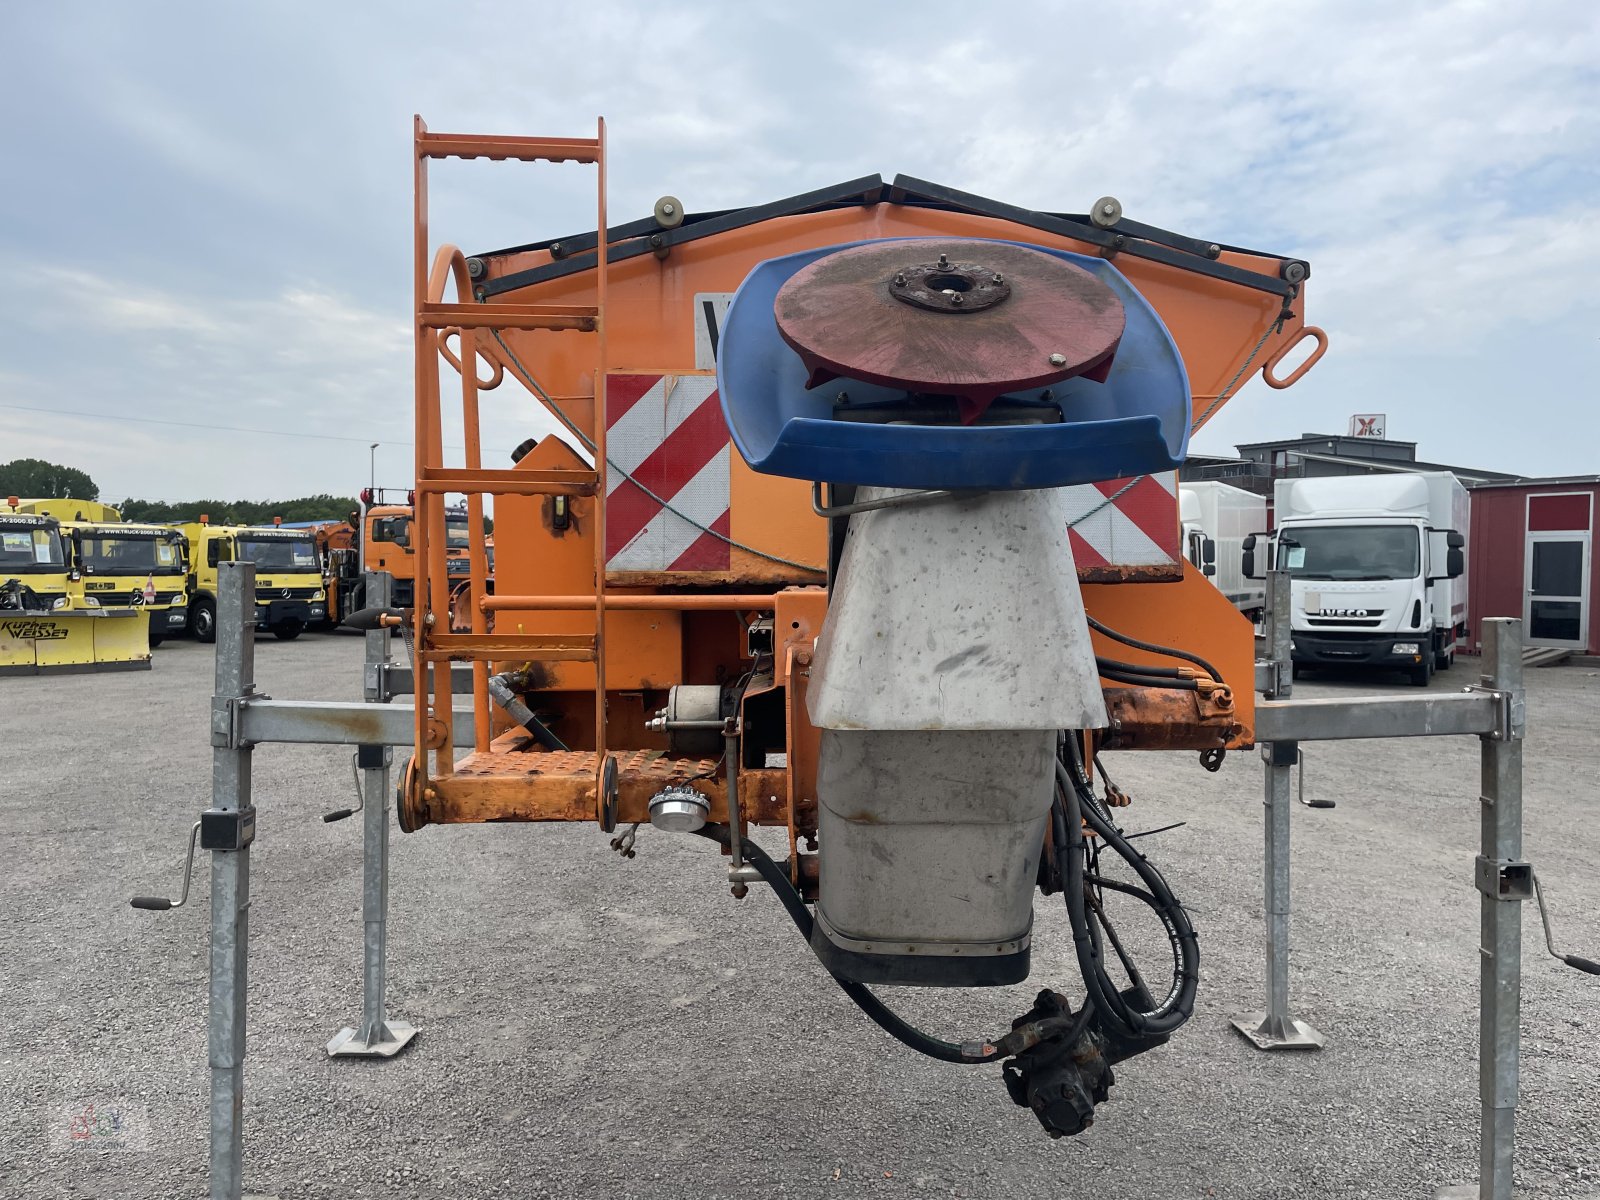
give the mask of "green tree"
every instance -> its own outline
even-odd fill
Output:
[[[16,495],[20,498],[69,498],[87,500],[99,500],[99,490],[88,474],[78,469],[37,459],[15,459],[0,465],[0,496]]]
[[[133,522],[169,522],[194,521],[204,513],[214,525],[271,525],[275,516],[287,523],[344,520],[358,505],[355,498],[319,494],[314,496],[264,502],[239,500],[202,499],[180,502],[149,501],[127,498],[118,506],[125,520]]]

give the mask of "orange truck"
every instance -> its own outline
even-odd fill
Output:
[[[357,534],[360,527],[360,513],[354,511],[347,520],[323,522],[309,527],[317,548],[327,595],[327,625],[336,626],[353,608],[350,603],[355,597],[355,588],[362,582],[359,564],[360,546]]]
[[[366,606],[365,571],[385,571],[392,577],[391,605],[400,608],[410,607],[415,593],[416,557],[412,544],[413,497],[408,493],[404,504],[386,502],[388,489],[365,488],[360,494],[360,508],[343,521],[327,522],[312,528],[322,559],[329,601],[328,623],[335,626],[349,614]],[[448,512],[446,522],[448,574],[453,590],[466,591],[467,577],[468,518],[465,510]]]

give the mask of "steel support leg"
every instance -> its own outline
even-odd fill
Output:
[[[1231,1019],[1233,1026],[1260,1050],[1320,1049],[1326,1040],[1316,1029],[1290,1016],[1288,970],[1291,912],[1290,873],[1291,816],[1294,805],[1291,776],[1299,755],[1298,742],[1282,741],[1260,746],[1265,767],[1264,892],[1267,932],[1266,944],[1267,1011],[1243,1013]],[[1276,571],[1269,574],[1266,619],[1269,658],[1265,665],[1263,692],[1272,699],[1286,699],[1292,690],[1290,606],[1290,580],[1286,574]]]
[[[223,846],[205,827],[208,818],[225,829],[229,821],[243,823],[248,814],[248,830],[253,834],[250,746],[236,744],[234,720],[237,701],[253,690],[255,592],[253,563],[220,563],[215,662],[216,686],[212,710],[213,775],[211,808],[202,818],[202,845],[211,844],[210,986],[208,1028],[211,1087],[210,1118],[210,1195],[213,1200],[239,1200],[242,1194],[243,1069],[246,1050],[246,1016],[250,854],[247,836],[238,837],[233,846]]]
[[[408,1045],[418,1031],[411,1024],[385,1019],[386,959],[386,931],[392,751],[386,746],[361,746],[357,755],[362,778],[364,955],[362,1015],[358,1026],[342,1028],[326,1046],[331,1057],[391,1057]],[[390,630],[382,628],[366,633],[367,667],[387,663],[390,656]],[[386,573],[369,573],[365,580],[369,606],[388,607],[390,576]],[[386,703],[388,696],[368,697]]]
[[[1521,621],[1497,617],[1483,621],[1482,687],[1509,697],[1506,723],[1498,733],[1483,736],[1481,754],[1481,848],[1475,864],[1475,884],[1480,893],[1480,1169],[1477,1187],[1446,1189],[1439,1196],[1501,1200],[1512,1200],[1515,1139],[1515,1115],[1519,1086],[1521,947],[1521,902],[1531,894],[1532,871],[1522,859],[1522,747],[1524,716]]]

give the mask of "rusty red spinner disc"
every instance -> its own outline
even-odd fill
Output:
[[[1125,313],[1114,292],[1091,273],[1045,252],[1007,243],[976,239],[916,239],[867,244],[842,250],[801,269],[780,288],[775,301],[776,324],[784,340],[799,354],[810,373],[808,388],[842,377],[923,393],[957,397],[962,421],[972,422],[996,397],[1082,376],[1104,381],[1124,329]]]

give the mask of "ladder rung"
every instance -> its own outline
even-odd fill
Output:
[[[598,489],[598,477],[595,472],[586,470],[543,470],[451,469],[425,468],[414,489],[420,494],[440,494],[447,493],[531,496],[554,495],[593,496]]]
[[[418,137],[417,150],[420,155],[430,158],[459,157],[465,159],[484,157],[496,160],[512,159],[524,161],[576,161],[582,163],[598,162],[600,143],[596,138],[560,138],[507,136],[471,134],[424,133]]]
[[[440,329],[453,327],[534,330],[573,330],[592,332],[597,326],[598,308],[594,306],[548,305],[500,303],[467,303],[431,302],[423,304],[419,316],[419,323],[426,327]]]
[[[595,660],[595,640],[592,636],[554,635],[438,634],[430,638],[428,648],[419,652],[418,657],[430,663],[454,658],[477,660],[507,660],[512,659],[547,662],[569,661],[586,662]]]

